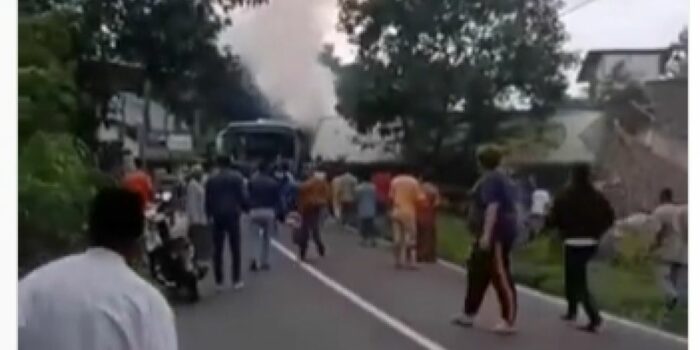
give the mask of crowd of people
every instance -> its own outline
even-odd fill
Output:
[[[326,219],[334,215],[346,232],[357,232],[361,246],[374,247],[387,235],[392,243],[396,269],[416,270],[419,264],[436,261],[436,222],[440,196],[437,186],[429,181],[430,174],[416,174],[405,168],[396,171],[358,172],[359,178],[347,168],[331,179],[321,168],[309,169],[297,179],[284,164],[261,160],[254,172],[247,176],[235,169],[229,158],[221,157],[209,171],[198,165],[190,169],[183,196],[188,225],[187,235],[196,247],[196,259],[201,264],[212,263],[217,290],[224,289],[223,251],[227,240],[231,258],[231,283],[234,289],[242,289],[242,239],[250,239],[250,271],[270,270],[270,246],[272,237],[285,225],[290,229],[300,262],[307,260],[309,241],[313,241],[319,258],[327,254],[322,232]],[[582,330],[595,333],[603,322],[587,281],[587,266],[595,255],[602,237],[613,228],[651,227],[657,238],[654,247],[660,282],[667,294],[670,308],[679,301],[679,276],[687,270],[687,206],[674,204],[671,190],[663,190],[659,207],[641,219],[616,220],[612,206],[593,184],[591,170],[586,164],[573,167],[568,185],[553,198],[532,179],[519,186],[503,166],[501,150],[493,145],[479,148],[477,158],[481,176],[470,192],[469,231],[476,236],[468,263],[468,282],[462,311],[453,320],[454,324],[470,327],[479,312],[488,286],[493,286],[500,306],[500,321],[494,330],[503,333],[515,333],[518,311],[517,294],[511,271],[510,252],[523,234],[529,239],[547,228],[557,229],[563,241],[567,309],[562,318],[566,321],[575,321],[581,304],[589,318]],[[153,182],[149,175],[137,167],[125,175],[122,187],[102,189],[94,199],[88,220],[88,232],[92,246],[85,252],[60,259],[35,270],[19,282],[19,320],[21,348],[88,349],[107,348],[130,349],[174,349],[176,342],[173,314],[164,297],[127,266],[139,256],[145,209],[154,198]],[[525,234],[522,227],[523,215],[527,222]]]

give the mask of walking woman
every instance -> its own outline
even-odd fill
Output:
[[[516,188],[501,166],[502,151],[497,146],[484,146],[479,149],[477,156],[480,169],[483,173],[475,188],[474,197],[474,211],[470,215],[479,214],[478,223],[472,226],[478,238],[475,242],[468,265],[468,285],[463,312],[452,321],[456,324],[467,327],[472,326],[482,303],[487,287],[492,284],[497,294],[501,310],[501,321],[493,330],[500,333],[511,333],[515,331],[515,323],[517,312],[516,292],[510,270],[510,251],[517,233]]]
[[[571,176],[570,182],[563,192],[556,197],[547,223],[549,227],[556,228],[561,236],[564,243],[565,275],[565,290],[568,306],[566,314],[561,318],[571,323],[577,319],[578,305],[582,304],[589,318],[589,323],[580,329],[592,333],[596,332],[602,323],[602,319],[594,300],[589,290],[587,278],[587,266],[596,253],[600,237],[614,224],[614,212],[609,202],[593,185],[590,178],[590,169],[588,165],[583,164],[574,166]]]

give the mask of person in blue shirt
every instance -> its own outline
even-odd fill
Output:
[[[232,264],[232,281],[235,289],[241,289],[244,285],[241,278],[241,249],[240,218],[242,213],[248,209],[247,199],[245,193],[245,181],[240,172],[232,169],[230,160],[226,157],[220,157],[217,161],[219,170],[207,180],[205,188],[205,210],[208,218],[213,225],[214,239],[214,269],[215,281],[219,290],[223,289],[223,271],[222,266],[224,241],[228,238]]]
[[[369,176],[363,174],[361,178],[361,182],[356,188],[356,193],[357,213],[360,226],[359,226],[362,239],[361,244],[366,245],[376,246],[377,242],[376,242],[378,233],[375,225],[375,221],[377,213],[377,195],[375,186],[370,180]]]
[[[278,214],[283,206],[282,199],[282,184],[273,176],[273,169],[267,162],[263,162],[259,167],[257,172],[252,175],[248,183],[248,189],[250,209],[250,225],[249,230],[253,240],[258,242],[257,246],[251,245],[254,250],[251,256],[255,257],[251,261],[250,268],[253,272],[259,269],[269,270],[269,253],[271,236],[276,234],[277,230],[277,222]],[[255,258],[256,254],[255,249],[257,249],[257,258]]]
[[[472,326],[488,287],[491,283],[496,291],[501,309],[501,321],[493,330],[502,333],[511,333],[515,331],[515,323],[517,312],[516,292],[510,269],[510,251],[518,232],[517,221],[517,190],[514,183],[501,167],[502,152],[497,146],[484,146],[479,149],[477,156],[482,175],[474,189],[474,208],[481,217],[475,233],[478,237],[473,248],[469,262],[468,287],[463,312],[452,321],[463,326]]]

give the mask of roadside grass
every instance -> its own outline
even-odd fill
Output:
[[[683,306],[670,313],[665,311],[663,298],[655,281],[651,267],[646,256],[645,242],[633,236],[628,237],[619,242],[615,256],[609,259],[598,259],[592,263],[589,272],[589,279],[593,293],[601,309],[626,318],[637,321],[681,335],[687,335],[687,308]],[[564,296],[563,258],[560,244],[547,236],[542,236],[529,243],[514,249],[512,266],[514,277],[518,283],[557,296]],[[464,266],[471,249],[473,237],[467,230],[462,219],[452,214],[441,214],[438,218],[438,255],[443,259]]]

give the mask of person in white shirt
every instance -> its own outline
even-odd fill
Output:
[[[205,208],[205,190],[203,182],[203,170],[201,166],[197,165],[192,168],[186,192],[186,210],[188,222],[188,235],[195,248],[195,256],[199,266],[206,266],[211,258],[212,240],[211,235],[208,229],[208,221]]]
[[[355,219],[356,206],[355,189],[358,184],[357,178],[347,169],[342,175],[338,177],[337,190],[338,201],[340,205],[340,220],[342,224],[346,229],[350,228],[356,224]]]
[[[538,233],[543,229],[546,217],[549,211],[551,201],[551,197],[548,191],[545,189],[539,187],[534,190],[531,197],[530,218],[530,222],[531,234],[534,235]]]
[[[687,257],[688,249],[687,212],[687,205],[673,203],[673,194],[671,189],[666,188],[660,192],[660,203],[651,214],[634,214],[625,219],[618,222],[616,232],[618,237],[624,232],[647,233],[652,236],[650,251],[654,260],[654,268],[657,281],[665,296],[668,309],[673,309],[681,298],[685,299],[687,291]]]
[[[84,252],[58,259],[34,271],[19,281],[18,292],[18,349],[45,350],[177,350],[177,339],[173,312],[164,297],[153,287],[129,267],[128,262],[139,256],[139,240],[143,232],[144,216],[138,195],[125,189],[109,188],[100,191],[92,202],[88,226],[91,247]]]

